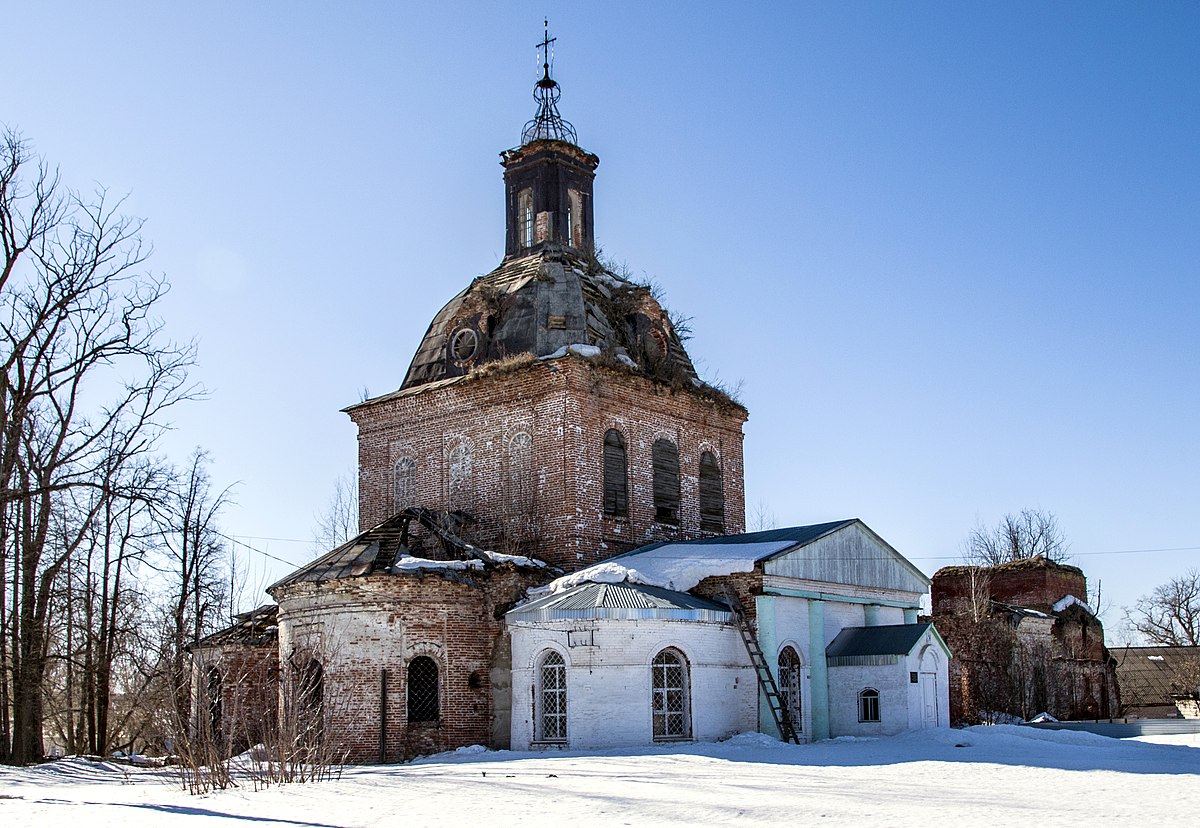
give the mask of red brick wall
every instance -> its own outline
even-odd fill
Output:
[[[216,665],[221,675],[221,739],[235,754],[251,746],[265,741],[274,728],[277,716],[279,691],[278,675],[279,653],[277,642],[273,640],[262,644],[235,643],[196,649],[193,653],[193,686],[200,701],[194,714],[200,722],[207,724],[208,669]]]
[[[489,672],[496,657],[504,611],[523,594],[528,586],[548,580],[549,574],[535,574],[507,565],[468,577],[378,575],[318,584],[295,584],[275,591],[280,607],[280,652],[298,666],[315,657],[324,667],[326,735],[330,745],[356,763],[380,761],[381,673],[386,670],[386,741],[384,761],[395,761],[474,744],[493,745],[492,727],[496,709]],[[412,658],[426,654],[439,665],[440,720],[434,725],[407,723],[407,667]]]
[[[1007,604],[1048,611],[1055,602],[1067,595],[1074,595],[1084,601],[1087,597],[1086,577],[1080,569],[1042,559],[1020,561],[993,567],[975,568],[977,572],[986,573],[988,591],[992,600]],[[932,578],[932,608],[935,615],[969,611],[972,567],[955,566],[942,568]]]
[[[726,533],[744,531],[742,433],[745,411],[689,392],[675,391],[640,376],[575,357],[521,364],[511,370],[488,372],[440,387],[419,387],[405,394],[356,407],[349,412],[359,429],[360,527],[366,529],[394,514],[392,470],[402,456],[417,462],[417,505],[438,509],[458,505],[479,517],[472,539],[497,550],[534,555],[570,571],[654,540],[699,537],[699,456],[707,449],[719,457],[723,475]],[[652,496],[651,446],[662,435],[676,442],[680,452],[681,506],[679,527],[655,523]],[[630,516],[623,519],[607,517],[602,512],[602,458],[604,434],[611,427],[623,432],[628,454]],[[532,435],[535,487],[531,511],[514,515],[503,485],[508,443],[521,430]],[[456,444],[470,444],[472,496],[462,504],[450,504],[448,459]]]

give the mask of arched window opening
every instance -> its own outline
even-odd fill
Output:
[[[679,521],[680,484],[679,475],[679,454],[675,444],[666,439],[660,438],[654,442],[652,450],[653,482],[653,495],[655,511],[656,522],[678,525]]]
[[[525,432],[518,432],[509,443],[504,482],[510,513],[518,515],[524,515],[533,512],[534,501],[533,456],[531,435]]]
[[[472,460],[471,449],[469,443],[461,442],[450,451],[448,459],[449,473],[448,485],[449,505],[450,509],[470,510],[473,505]]]
[[[394,466],[393,493],[393,502],[394,512],[398,513],[402,510],[416,505],[415,490],[415,483],[416,463],[414,459],[406,457],[397,461]]]
[[[526,189],[520,192],[518,199],[519,237],[521,246],[526,248],[532,247],[534,238],[534,216],[531,190]]]
[[[701,454],[699,469],[699,493],[700,527],[702,531],[717,532],[724,532],[724,496],[721,470],[716,458],[712,452],[706,451]]]
[[[581,192],[574,189],[568,189],[567,229],[569,242],[573,247],[583,247],[583,209]]]
[[[859,722],[880,722],[879,692],[872,688],[868,688],[861,691],[858,696],[859,704]]]
[[[324,711],[323,707],[324,695],[323,666],[313,658],[297,671],[295,690],[295,730],[298,744],[311,747],[320,744],[324,735]]]
[[[628,477],[626,444],[621,432],[616,429],[610,429],[605,433],[603,460],[604,487],[603,492],[603,512],[611,516],[628,517]]]
[[[536,735],[539,741],[550,742],[565,742],[567,738],[567,700],[566,665],[562,655],[555,651],[549,649],[540,661],[536,701],[537,726]]]
[[[778,659],[778,673],[780,696],[793,729],[797,733],[802,732],[801,660],[797,652],[793,647],[787,646],[780,653]]]
[[[652,711],[653,737],[656,741],[690,738],[689,693],[689,678],[686,660],[682,653],[673,649],[667,649],[660,652],[652,661],[652,682],[653,688]]]
[[[407,718],[409,722],[433,722],[439,719],[439,687],[438,664],[429,656],[418,656],[410,661],[407,670]]]
[[[207,705],[209,732],[213,738],[219,737],[222,731],[222,676],[220,670],[217,666],[210,666],[207,672]]]

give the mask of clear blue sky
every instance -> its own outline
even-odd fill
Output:
[[[858,515],[928,573],[954,560],[969,529],[1030,505],[1056,513],[1086,574],[1104,581],[1111,641],[1124,605],[1200,560],[1200,324],[1200,6],[1193,3],[542,4],[20,3],[5,10],[7,80],[0,92],[0,121],[17,128],[77,186],[96,181],[125,193],[157,249],[151,264],[174,284],[165,313],[173,335],[198,337],[209,400],[180,413],[168,448],[181,460],[196,443],[211,450],[218,482],[241,481],[225,526],[257,547],[300,564],[312,554],[306,540],[337,476],[355,463],[355,434],[342,406],[396,388],[432,315],[471,278],[498,263],[504,242],[499,151],[516,144],[532,104],[542,15],[551,16],[564,115],[576,125],[582,146],[601,156],[596,187],[597,237],[607,253],[661,283],[669,306],[695,319],[691,352],[708,376],[745,385],[747,498],[790,525]],[[286,568],[255,555],[266,579]]]

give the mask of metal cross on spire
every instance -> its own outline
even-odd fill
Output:
[[[543,41],[535,45],[535,48],[539,48],[543,50],[543,60],[544,78],[549,79],[549,55],[550,53],[549,48],[551,44],[555,42],[557,38],[550,38],[548,34],[548,17],[544,21],[545,31]]]
[[[548,35],[548,19],[546,19],[543,40],[535,46],[543,51],[543,77],[537,81],[533,94],[538,104],[538,111],[534,119],[526,123],[522,135],[522,145],[535,140],[556,140],[577,144],[578,140],[574,127],[562,118],[557,109],[557,103],[561,94],[560,86],[550,76],[550,46],[557,40]]]

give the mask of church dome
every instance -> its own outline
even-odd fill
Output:
[[[690,385],[698,382],[696,371],[669,317],[647,286],[633,282],[569,246],[548,244],[527,255],[507,258],[495,270],[475,280],[436,314],[415,355],[402,387],[409,388],[465,374],[487,363],[525,355],[542,358],[573,352],[619,363],[632,371],[669,383]]]

